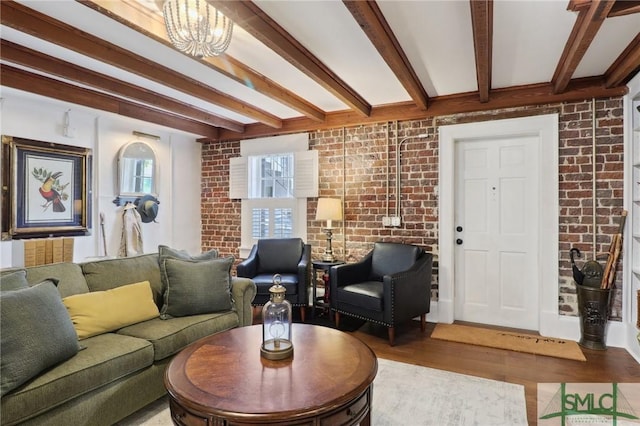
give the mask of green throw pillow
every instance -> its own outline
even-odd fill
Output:
[[[158,245],[159,257],[159,261],[161,262],[163,258],[169,257],[177,259],[198,261],[199,260],[208,260],[213,259],[218,257],[218,251],[214,249],[197,255],[191,255],[184,250],[180,250],[174,249],[164,245]]]
[[[11,273],[3,274],[0,278],[0,291],[11,291],[30,287],[26,278],[26,270],[19,270]]]
[[[60,295],[53,282],[46,281],[28,288],[0,293],[0,320],[2,356],[0,360],[0,397],[16,388],[45,370],[75,355],[79,348],[77,335]]]
[[[177,259],[166,257],[161,260],[160,268],[162,278],[166,285],[164,295],[164,304],[159,314],[162,319],[222,311],[231,309],[230,272],[234,257],[220,258],[200,261]]]

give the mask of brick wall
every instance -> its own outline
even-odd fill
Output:
[[[578,247],[590,260],[592,251],[592,228],[591,101],[584,101],[486,112],[325,130],[310,133],[310,148],[319,151],[320,197],[344,197],[345,220],[342,228],[334,230],[333,248],[337,258],[355,261],[369,251],[373,243],[380,240],[412,243],[425,247],[428,251],[437,252],[438,226],[438,206],[436,189],[438,184],[438,151],[437,126],[443,125],[557,112],[560,116],[560,186],[559,191],[560,219],[559,265],[560,275],[560,312],[571,315],[576,315],[576,300],[568,249]],[[617,226],[623,200],[623,115],[622,98],[596,100],[597,184],[597,253],[606,253]],[[210,143],[203,146],[202,219],[202,249],[218,248],[223,254],[238,255],[240,240],[240,201],[228,199],[228,159],[239,154],[239,142]],[[400,206],[403,223],[400,228],[382,227],[382,217],[396,215],[396,139],[427,133],[427,138],[410,139],[401,146],[401,181]],[[312,244],[314,257],[319,258],[327,244],[322,224],[314,220],[317,200],[311,198],[308,203],[308,242]],[[614,296],[613,318],[621,319],[621,274],[619,270]],[[434,295],[437,299],[437,273],[433,281]],[[581,267],[584,257],[576,262]]]

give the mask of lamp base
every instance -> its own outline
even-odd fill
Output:
[[[280,339],[277,349],[274,340],[269,340],[264,342],[261,347],[261,356],[266,359],[273,360],[280,360],[288,358],[293,355],[293,345],[290,341]]]
[[[332,245],[332,231],[331,227],[326,229],[327,241],[327,246],[324,253],[321,259],[325,262],[333,262],[335,261],[335,257],[333,256]]]
[[[325,262],[331,262],[329,263],[335,262],[335,258],[332,253],[329,253],[325,252],[322,256],[322,261]]]

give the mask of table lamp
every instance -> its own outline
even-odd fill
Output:
[[[327,237],[327,247],[321,259],[326,262],[334,262],[335,258],[333,255],[331,242],[332,238],[332,221],[339,221],[343,220],[342,211],[342,204],[341,199],[335,198],[319,198],[316,213],[316,220],[328,221],[325,229]]]

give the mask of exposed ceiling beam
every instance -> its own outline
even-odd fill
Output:
[[[605,73],[606,87],[614,87],[625,83],[631,79],[640,68],[640,33],[638,33],[634,39],[630,43],[620,55],[613,63]]]
[[[72,85],[64,82],[16,68],[9,65],[3,64],[0,68],[0,77],[3,86],[9,87],[35,94],[124,116],[203,136],[210,139],[218,139],[220,129],[197,121],[142,105],[106,94]]]
[[[323,121],[325,117],[325,112],[309,102],[240,62],[227,54],[216,57],[196,58],[183,54],[234,80],[295,110],[309,118],[319,121]],[[126,26],[170,47],[174,48],[167,36],[165,26],[161,16],[145,8],[135,1],[127,0],[114,1],[110,0],[76,0],[83,4],[117,21]]]
[[[492,62],[493,22],[493,0],[469,0],[471,10],[472,26],[475,54],[476,70],[478,89],[481,102],[488,102],[489,98],[489,92],[491,88]]]
[[[566,89],[576,69],[601,26],[614,4],[616,0],[593,0],[590,4],[588,9],[580,11],[569,38],[567,42],[554,74],[552,81],[554,89],[554,93],[560,93]]]
[[[509,108],[577,101],[586,99],[622,96],[628,93],[627,86],[618,86],[610,89],[605,87],[603,77],[588,78],[572,80],[565,91],[560,94],[555,94],[551,83],[539,84],[492,90],[489,102],[480,102],[476,92],[430,98],[430,105],[427,111],[420,109],[412,102],[408,102],[372,108],[371,116],[364,118],[350,111],[332,112],[327,114],[327,120],[321,125],[305,118],[297,118],[285,120],[282,127],[277,132],[261,124],[248,124],[243,135],[224,130],[220,131],[220,140],[230,140],[245,139],[291,133],[305,132],[398,120],[415,120],[457,114]]]
[[[171,69],[142,57],[66,24],[13,1],[4,1],[0,2],[0,17],[2,24],[101,61],[170,87],[177,90],[251,118],[257,121],[276,128],[282,125],[281,119],[265,111],[261,110],[185,76]]]
[[[640,13],[640,1],[628,0],[618,0],[613,7],[610,12],[608,16],[609,18],[618,16],[622,16],[636,13]]]
[[[160,94],[75,65],[5,40],[1,40],[0,57],[4,60],[68,80],[73,81],[133,100],[176,114],[185,116],[212,126],[220,127],[240,133],[244,132],[244,124],[214,115],[209,112],[175,100]]]
[[[428,96],[425,90],[402,48],[375,1],[343,0],[343,2],[387,64],[419,108],[428,109]]]
[[[336,74],[332,71],[300,43],[256,5],[249,1],[206,0],[243,29],[307,75],[362,116],[369,116],[371,109],[371,105]]]
[[[617,0],[607,16],[608,18],[627,15],[636,13],[640,13],[640,1],[636,0]],[[567,10],[576,11],[587,10],[591,4],[593,0],[570,0]]]

